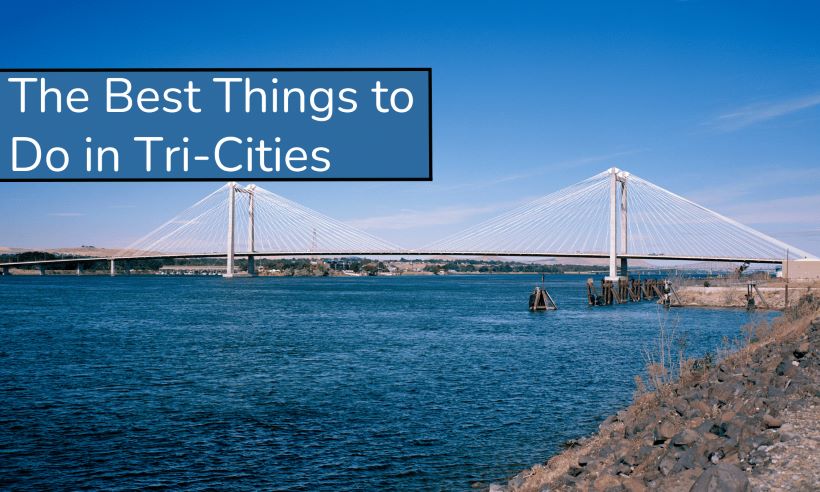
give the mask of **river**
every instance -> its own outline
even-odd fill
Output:
[[[468,490],[472,484],[502,480],[556,452],[562,442],[594,431],[602,419],[630,402],[635,377],[644,365],[642,349],[654,339],[660,320],[685,336],[690,356],[716,350],[725,337],[740,337],[740,328],[752,315],[735,309],[664,309],[651,302],[591,308],[586,305],[584,275],[546,276],[546,286],[561,309],[555,312],[529,313],[527,297],[539,278],[535,275],[432,276],[428,277],[324,278],[114,277],[1,277],[0,291],[0,487],[59,489],[109,489],[157,487],[234,490]]]

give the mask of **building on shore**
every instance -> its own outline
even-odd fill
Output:
[[[781,270],[778,275],[788,279],[801,280],[820,280],[820,259],[801,259],[799,260],[790,260],[785,262]]]

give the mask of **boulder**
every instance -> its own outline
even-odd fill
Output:
[[[720,404],[725,404],[731,401],[734,397],[742,392],[742,386],[736,382],[730,381],[720,383],[714,386],[711,394],[713,398],[717,399]]]
[[[664,420],[655,428],[654,435],[654,443],[659,444],[664,442],[672,438],[677,432],[675,427],[673,423],[668,420]]]
[[[690,402],[690,415],[694,416],[698,416],[707,417],[711,411],[711,407],[705,401],[701,400],[697,400]]]
[[[685,430],[675,435],[671,440],[672,445],[685,448],[696,442],[700,437],[699,433],[691,429],[685,429]]]
[[[793,351],[793,355],[798,359],[801,359],[806,356],[810,349],[809,343],[810,342],[806,341],[799,344],[797,348]]]
[[[797,368],[792,363],[794,357],[790,354],[785,356],[777,367],[775,371],[778,376],[782,376],[791,377],[797,372]]]
[[[615,476],[605,474],[598,477],[593,483],[593,490],[597,492],[602,492],[617,491],[621,490],[621,483]]]
[[[685,416],[689,409],[689,405],[684,398],[676,398],[672,403],[674,410],[681,416]]]
[[[584,455],[578,458],[578,465],[582,467],[584,467],[596,460],[595,458],[589,455]]]
[[[768,428],[778,428],[782,426],[784,421],[767,413],[763,417],[763,421],[764,425]]]
[[[677,458],[673,452],[668,452],[661,460],[658,466],[658,470],[660,471],[663,476],[668,476],[674,469],[677,463]]]
[[[736,466],[731,464],[721,463],[704,471],[695,482],[689,492],[746,492],[750,490],[750,486],[749,481],[745,473]]]
[[[620,480],[622,488],[628,492],[646,492],[648,489],[642,481],[632,477],[624,477]]]
[[[701,470],[691,469],[693,470],[687,470],[663,479],[656,487],[656,489],[664,492],[688,492],[701,473]]]

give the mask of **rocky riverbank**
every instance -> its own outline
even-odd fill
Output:
[[[747,283],[737,281],[733,283],[725,281],[717,285],[682,285],[676,286],[677,297],[673,297],[673,305],[680,307],[722,307],[743,308],[747,307]],[[785,308],[786,300],[786,285],[780,278],[770,280],[760,280],[756,281],[757,289],[754,293],[756,308],[781,310]],[[790,305],[794,305],[798,299],[820,288],[820,282],[808,281],[793,281],[789,287],[789,293]],[[706,280],[706,284],[712,283]]]
[[[678,381],[637,397],[634,404],[604,421],[596,435],[583,439],[559,455],[516,476],[506,486],[492,485],[491,491],[525,492],[555,490],[628,491],[660,490],[670,491],[820,490],[820,340],[820,301],[809,294],[794,308],[756,334],[760,339],[714,364],[707,360],[694,361]]]

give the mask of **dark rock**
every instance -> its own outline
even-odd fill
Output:
[[[636,454],[636,457],[639,462],[643,462],[645,460],[654,452],[655,448],[646,445],[642,445],[638,450]]]
[[[763,417],[763,421],[764,425],[768,428],[778,428],[783,425],[783,421],[780,419],[775,417],[770,414],[765,414]]]
[[[730,410],[725,410],[727,411],[722,412],[718,419],[718,423],[722,423],[730,421],[734,418],[735,418],[736,414],[735,412]]]
[[[593,490],[597,492],[604,492],[617,491],[621,490],[621,483],[616,477],[609,475],[604,474],[598,477],[593,483]]]
[[[668,476],[674,469],[677,462],[677,457],[672,452],[668,452],[662,459],[658,465],[658,469],[663,476]]]
[[[793,359],[791,355],[790,355],[783,358],[783,359],[777,367],[775,371],[777,375],[782,376],[791,377],[797,372],[797,368],[792,364]]]
[[[712,447],[706,443],[701,443],[696,446],[692,447],[691,450],[693,457],[694,462],[697,466],[701,468],[705,468],[709,465],[709,461],[708,456],[712,449]]]
[[[735,382],[728,381],[726,382],[717,384],[713,388],[711,396],[717,399],[719,403],[725,404],[731,401],[734,397],[742,392],[742,386]]]
[[[767,396],[770,398],[780,398],[784,396],[785,392],[783,388],[775,386],[774,384],[773,384],[768,387],[767,392]]]
[[[752,448],[758,448],[762,446],[771,446],[774,442],[774,434],[770,433],[759,433],[751,436],[748,440]]]
[[[700,468],[696,463],[695,456],[695,452],[694,448],[690,448],[685,452],[681,454],[673,469],[673,473],[678,473],[684,470],[692,469],[696,468]]]
[[[746,492],[750,490],[750,485],[746,474],[736,466],[729,464],[723,463],[710,468],[703,472],[693,485],[689,492],[713,492],[717,491],[726,492]]]
[[[628,475],[632,473],[632,468],[627,464],[621,462],[614,465],[609,469],[612,475],[617,476],[624,475]]]
[[[563,488],[574,488],[578,482],[578,479],[568,474],[566,474],[561,476],[558,480],[558,484]],[[581,490],[583,489],[578,489]]]
[[[737,440],[740,436],[746,423],[743,418],[738,416],[732,420],[720,425],[723,429],[723,435],[731,439]]]
[[[654,444],[659,444],[664,442],[674,437],[676,433],[676,429],[673,423],[667,420],[663,420],[655,429],[654,434]]]
[[[689,405],[684,398],[676,398],[673,402],[673,407],[676,412],[681,416],[685,416],[689,409]]]
[[[701,435],[713,431],[711,430],[715,427],[715,423],[711,421],[707,420],[705,420],[699,425],[694,429]]]
[[[697,400],[693,401],[690,401],[690,410],[689,414],[692,416],[698,416],[707,417],[711,412],[711,406],[702,400]]]
[[[508,483],[508,487],[514,489],[520,488],[526,481],[526,477],[520,474],[519,475],[515,477],[511,480]]]
[[[614,448],[612,445],[603,445],[599,450],[597,454],[599,458],[606,458],[613,454]]]
[[[631,477],[622,477],[621,480],[621,487],[628,492],[645,492],[648,490],[645,484],[641,481],[635,478]]]
[[[652,487],[651,486],[650,482],[654,482],[663,476],[659,470],[655,468],[651,468],[644,473],[643,477],[648,486]]]
[[[585,455],[578,458],[578,465],[582,467],[584,467],[596,460],[594,458],[588,455]]]
[[[687,447],[694,443],[701,437],[695,430],[687,429],[675,435],[671,440],[671,444],[680,447]]]
[[[760,449],[757,449],[751,453],[748,459],[748,463],[755,467],[766,465],[772,461],[766,452]]]
[[[809,342],[806,341],[798,345],[798,347],[793,351],[793,355],[798,359],[801,359],[806,356],[810,349]]]
[[[567,474],[573,477],[576,477],[580,475],[584,471],[582,467],[572,466],[568,468]]]
[[[567,449],[571,449],[580,445],[579,441],[575,439],[571,439],[564,441],[561,445],[562,448]]]
[[[622,457],[620,461],[628,466],[632,467],[636,466],[641,463],[641,459],[639,457],[637,453],[628,453]]]

